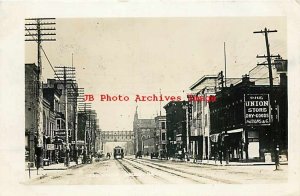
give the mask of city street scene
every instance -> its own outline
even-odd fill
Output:
[[[288,179],[288,139],[287,42],[286,17],[216,17],[190,18],[25,18],[25,159],[24,184],[33,185],[120,185],[143,184],[259,184],[286,183]]]

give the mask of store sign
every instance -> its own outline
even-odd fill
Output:
[[[55,136],[60,136],[65,137],[66,135],[66,131],[62,129],[61,130],[57,130],[53,133],[55,133]]]
[[[244,97],[244,106],[245,120],[245,124],[248,125],[270,125],[270,104],[269,95],[267,94],[245,94]]]
[[[54,144],[47,144],[47,150],[55,150]]]

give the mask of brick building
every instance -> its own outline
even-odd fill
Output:
[[[169,157],[173,157],[182,156],[187,150],[187,137],[186,116],[186,111],[185,107],[189,103],[185,101],[172,101],[167,104],[163,107],[166,111],[166,116],[167,148],[167,152]]]
[[[140,151],[145,154],[147,153],[154,152],[156,128],[154,119],[139,119],[138,117],[137,110],[136,108],[133,124],[133,130],[135,139],[134,141],[135,149],[135,153],[139,151]]]
[[[257,85],[249,80],[249,77],[245,76],[240,83],[234,86],[226,87],[223,90],[216,93],[216,101],[210,104],[211,133],[210,134],[212,153],[214,154],[221,149],[225,155],[228,152],[229,159],[233,161],[250,160],[264,161],[265,153],[272,153],[272,157],[274,157],[274,141],[273,141],[275,130],[270,125],[270,121],[275,118],[271,116],[269,99],[270,89],[269,85]],[[276,120],[279,115],[278,128],[278,134],[280,139],[279,143],[280,147],[280,154],[287,154],[287,136],[288,132],[287,127],[287,90],[286,86],[283,82],[281,85],[274,86],[274,96],[276,104],[276,111],[280,114],[276,116]],[[250,108],[247,101],[250,97],[259,99],[256,101],[252,101]],[[248,115],[249,111],[253,113],[249,114]]]

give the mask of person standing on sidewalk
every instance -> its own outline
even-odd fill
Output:
[[[221,166],[222,164],[222,160],[223,156],[222,155],[222,150],[220,146],[218,153],[219,151],[219,159]]]

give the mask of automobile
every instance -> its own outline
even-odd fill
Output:
[[[161,149],[159,158],[162,159],[168,159],[167,152],[164,150],[162,150]]]
[[[159,156],[159,153],[157,152],[153,152],[150,154],[151,158],[151,159],[156,158],[160,157]]]
[[[184,154],[182,153],[175,153],[175,157],[178,159],[183,160],[184,158]]]
[[[142,158],[142,151],[138,151],[136,154],[136,158]]]

